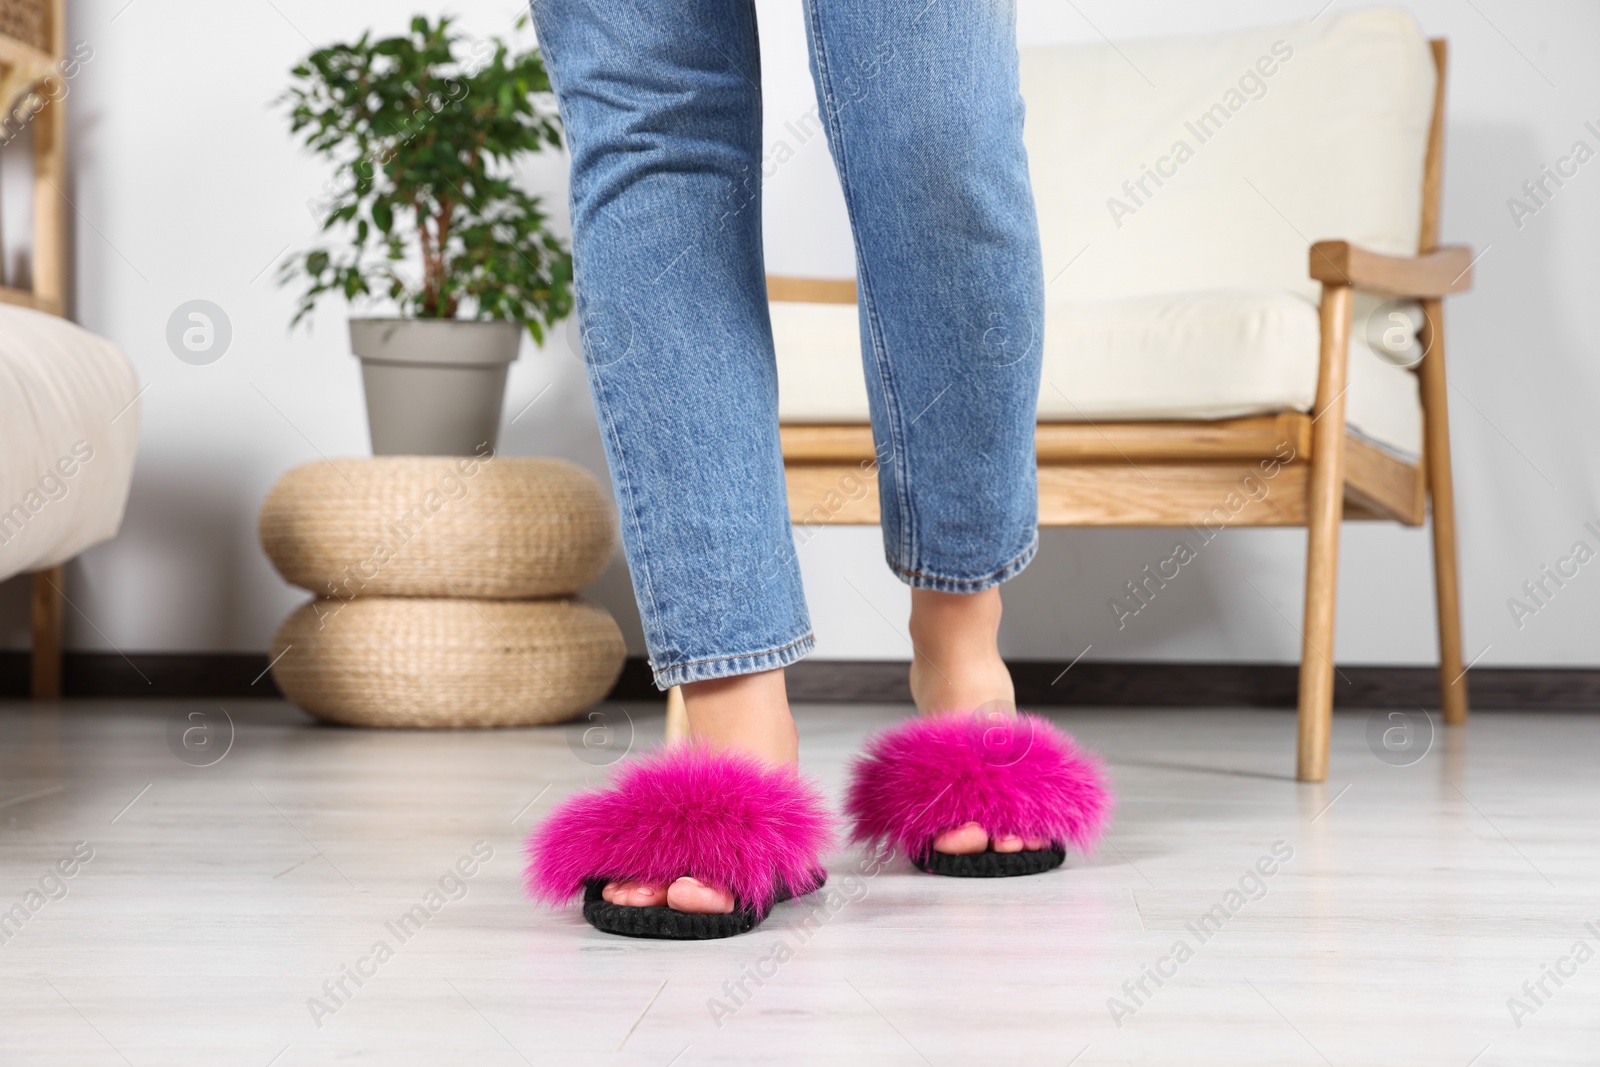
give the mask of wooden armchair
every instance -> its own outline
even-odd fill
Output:
[[[44,106],[32,116],[34,171],[34,222],[31,291],[0,283],[0,302],[28,307],[58,315],[63,313],[65,239],[63,209],[65,129],[63,105],[40,96]],[[26,92],[41,78],[49,76],[66,54],[64,0],[7,0],[0,8],[0,108],[5,108],[3,129],[7,140],[20,123],[16,111],[28,112]],[[61,683],[62,593],[65,567],[58,565],[32,574],[32,656],[31,693],[37,699],[59,698]]]
[[[1041,421],[1036,432],[1041,523],[1047,526],[1204,526],[1243,477],[1274,467],[1272,491],[1229,514],[1226,525],[1304,526],[1309,531],[1299,696],[1298,778],[1321,782],[1327,775],[1334,674],[1334,622],[1340,524],[1346,517],[1421,525],[1431,501],[1440,655],[1441,706],[1446,723],[1461,724],[1467,717],[1467,684],[1462,659],[1448,416],[1442,298],[1470,286],[1472,256],[1466,247],[1438,247],[1446,43],[1429,42],[1437,75],[1422,174],[1420,231],[1414,257],[1377,254],[1341,240],[1319,240],[1309,246],[1309,276],[1320,284],[1320,344],[1314,402],[1308,410],[1282,410],[1219,420]],[[1420,300],[1424,321],[1418,340],[1426,354],[1414,368],[1422,410],[1422,455],[1411,462],[1347,429],[1346,408],[1354,291]],[[879,518],[876,491],[817,507],[848,476],[871,470],[874,451],[870,427],[861,422],[788,421],[780,428],[794,523],[874,524]],[[770,277],[767,284],[775,313],[785,301],[821,305],[855,302],[854,282]],[[779,336],[780,380],[785,366],[785,339]],[[1050,194],[1035,175],[1035,189],[1042,201]],[[790,367],[805,353],[790,353]],[[1305,47],[1308,66],[1316,53]],[[1036,103],[1029,97],[1030,124]]]
[[[0,581],[25,572],[32,579],[32,696],[38,700],[61,696],[65,561],[117,532],[128,495],[138,434],[138,382],[130,361],[114,346],[65,320],[65,98],[77,57],[68,58],[63,0],[0,0],[0,145],[7,151],[25,150],[31,135],[33,229],[29,288],[7,270],[0,274],[0,378],[9,384],[0,394]]]

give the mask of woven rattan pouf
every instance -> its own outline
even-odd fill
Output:
[[[604,609],[573,597],[606,567],[616,544],[615,522],[606,493],[586,471],[565,461],[542,459],[381,457],[309,464],[286,473],[269,493],[260,518],[260,537],[268,556],[285,579],[318,595],[285,620],[274,639],[274,678],[286,697],[319,718],[348,725],[408,727],[514,726],[565,721],[602,700],[620,673],[626,650],[616,623]]]
[[[572,595],[595,580],[612,557],[616,542],[615,521],[606,492],[584,468],[556,459],[400,457],[313,462],[286,472],[268,493],[258,524],[264,550],[286,580],[319,595],[340,598],[364,595],[494,598],[534,598]]]

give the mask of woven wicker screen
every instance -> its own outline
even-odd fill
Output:
[[[13,38],[47,53],[51,51],[50,30],[50,0],[0,0],[0,34]]]

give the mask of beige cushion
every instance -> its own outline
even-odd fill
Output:
[[[1423,170],[1436,76],[1426,39],[1411,16],[1400,8],[1327,13],[1316,22],[1197,37],[1025,49],[1022,85],[1028,108],[1026,134],[1051,301],[1113,298],[1218,288],[1284,289],[1315,300],[1319,287],[1307,277],[1308,244],[1338,237],[1384,253],[1411,255],[1417,250]],[[1159,187],[1147,178],[1141,205],[1122,187],[1158,164],[1174,174]],[[1253,77],[1263,87],[1253,100],[1238,87]],[[1193,157],[1178,165],[1173,148],[1187,142]],[[1213,114],[1204,143],[1194,132],[1207,112]],[[1134,211],[1112,211],[1113,197]]]
[[[1318,309],[1304,297],[1276,290],[1223,290],[1054,305],[1049,309],[1038,417],[1044,421],[1143,419],[1212,419],[1308,408],[1314,399],[1319,348]],[[779,353],[780,417],[785,422],[855,423],[868,419],[868,405],[860,358],[859,328],[854,305],[778,304],[771,306]],[[1417,384],[1413,373],[1378,357],[1361,339],[1352,340],[1346,421],[1361,435],[1399,454],[1414,455],[1420,450],[1421,430]]]
[[[131,481],[139,430],[138,380],[130,362],[117,346],[60,317],[12,305],[0,305],[0,579],[66,562],[90,546],[114,536],[121,523]]]
[[[1314,398],[1318,354],[1317,285],[1307,277],[1308,246],[1314,240],[1340,237],[1384,253],[1415,254],[1420,220],[1422,172],[1436,76],[1426,40],[1411,16],[1397,8],[1327,14],[1315,22],[1202,37],[1024,49],[1022,87],[1028,105],[1027,138],[1048,282],[1040,418],[1049,420],[1175,418],[1205,419],[1309,408]],[[773,321],[779,360],[781,418],[794,422],[861,421],[868,417],[854,307],[774,304]],[[1420,449],[1420,409],[1414,377],[1374,353],[1365,327],[1379,301],[1357,298],[1347,414],[1351,427],[1391,451],[1414,456]],[[1170,175],[1131,193],[1122,187],[1158,165]],[[1416,323],[1416,308],[1398,309]]]

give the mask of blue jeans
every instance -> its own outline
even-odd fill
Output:
[[[751,0],[533,0],[536,31],[554,83],[572,157],[571,202],[578,313],[585,361],[617,500],[623,540],[658,687],[778,668],[804,656],[814,645],[794,548],[779,444],[775,358],[765,290],[761,224],[762,110],[756,12]],[[1044,279],[1023,141],[1014,6],[1010,0],[807,0],[808,40],[820,116],[842,185],[855,240],[861,325],[887,561],[913,588],[978,592],[1018,574],[1037,548],[1037,487],[1033,437],[1040,370]]]

